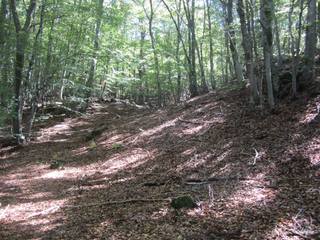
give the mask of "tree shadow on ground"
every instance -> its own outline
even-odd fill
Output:
[[[285,235],[306,236],[319,226],[319,200],[317,171],[306,151],[309,142],[318,139],[319,129],[300,123],[300,119],[307,109],[306,104],[298,101],[290,105],[280,105],[278,114],[261,116],[260,112],[249,111],[243,93],[232,92],[230,93],[213,93],[195,99],[182,106],[154,112],[117,111],[118,118],[111,115],[106,120],[104,115],[87,120],[89,124],[86,128],[109,123],[111,128],[95,139],[95,147],[83,140],[83,133],[74,132],[70,137],[77,136],[77,140],[68,146],[63,143],[43,143],[43,153],[52,158],[64,159],[63,169],[47,170],[48,165],[42,166],[40,183],[49,188],[34,185],[35,180],[31,180],[30,188],[39,193],[51,190],[52,201],[64,200],[63,203],[54,203],[43,208],[58,207],[55,211],[43,214],[35,224],[27,224],[28,219],[3,222],[2,227],[8,230],[0,231],[0,236],[13,237],[19,236],[36,237],[46,239],[233,239],[283,239]],[[146,200],[171,198],[188,194],[199,202],[199,207],[192,210],[173,210],[167,201],[140,203],[122,203],[123,200],[142,199]],[[210,177],[216,180],[201,184],[186,184],[189,179],[206,181]],[[23,204],[30,194],[26,192],[24,197],[16,202]],[[41,204],[40,199],[30,199],[30,203]],[[13,173],[24,170],[20,168],[11,169]],[[32,159],[32,150],[29,154],[23,153]],[[3,175],[2,179],[7,180],[9,175]],[[30,177],[36,178],[37,172]],[[80,130],[81,126],[74,128]]]

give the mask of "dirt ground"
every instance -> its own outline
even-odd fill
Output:
[[[317,112],[316,104],[320,105],[320,98],[310,99],[303,97],[290,104],[282,103],[274,114],[270,114],[249,108],[243,92],[226,92],[220,91],[196,98],[179,106],[158,110],[138,109],[121,103],[93,104],[86,116],[61,120],[55,119],[36,125],[36,140],[20,149],[9,147],[0,149],[0,239],[139,239],[197,240],[214,239],[320,239],[320,124],[309,124]],[[170,205],[170,200],[180,196],[191,196],[197,203],[197,208],[175,210]],[[92,138],[92,131],[102,130]]]

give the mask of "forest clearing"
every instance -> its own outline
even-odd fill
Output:
[[[320,2],[315,0],[51,0],[0,0],[0,240],[40,239],[181,240],[291,240],[320,239]]]

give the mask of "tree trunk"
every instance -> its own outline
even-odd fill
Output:
[[[189,53],[189,83],[190,97],[192,98],[196,96],[198,96],[197,77],[196,70],[196,42],[195,21],[195,0],[189,0],[184,1],[184,7],[188,24],[188,31]],[[191,1],[191,7],[190,5],[190,1]]]
[[[261,24],[263,36],[263,45],[264,55],[265,75],[267,84],[268,92],[268,102],[271,109],[274,109],[275,105],[273,92],[272,71],[272,56],[273,50],[272,52],[273,44],[273,33],[272,29],[274,12],[273,5],[273,0],[261,0],[260,12]]]
[[[14,96],[13,119],[13,133],[16,139],[18,144],[22,144],[25,138],[22,132],[22,102],[23,104],[22,94],[23,72],[24,66],[25,50],[28,40],[29,30],[30,32],[31,17],[35,9],[36,5],[36,0],[31,0],[28,8],[26,14],[25,22],[23,26],[21,26],[19,17],[17,11],[16,0],[10,0],[10,8],[14,22],[16,33],[16,51],[14,71]]]
[[[210,71],[210,81],[212,89],[215,89],[216,87],[216,83],[214,75],[214,70],[213,53],[213,38],[212,31],[211,14],[210,8],[211,6],[211,0],[206,0],[207,15],[208,23],[209,41],[209,53]]]
[[[244,51],[245,58],[246,64],[247,75],[248,75],[250,86],[250,90],[251,94],[250,95],[251,101],[257,103],[259,98],[258,87],[257,81],[254,70],[255,69],[253,55],[253,41],[251,36],[249,33],[246,22],[246,16],[245,16],[243,0],[238,0],[237,10],[239,17],[241,26],[242,38],[242,44]],[[248,11],[247,14],[249,14]]]
[[[305,66],[303,76],[304,76],[304,80],[308,81],[312,80],[313,76],[314,66],[314,61],[316,52],[317,40],[317,21],[316,23],[317,15],[317,11],[316,0],[308,0],[308,4],[307,23],[306,31],[305,44]]]
[[[156,47],[156,41],[153,30],[153,21],[154,15],[153,0],[149,0],[150,8],[150,15],[146,14],[149,21],[149,32],[151,43],[152,51],[153,49],[154,60],[155,74],[155,78],[157,86],[157,104],[159,107],[162,106],[162,92],[160,79],[160,75],[159,60]]]
[[[177,78],[177,86],[176,97],[178,104],[181,100],[182,87],[181,84],[181,70],[180,66],[181,62],[180,57],[180,50],[181,40],[179,34],[179,33],[177,33],[177,39],[176,56],[176,60]],[[180,17],[181,9],[181,0],[179,0],[177,7],[177,14],[178,12],[177,18],[178,32],[179,32],[181,31],[181,15]]]
[[[103,4],[104,0],[95,0],[97,1],[96,6],[96,15],[97,13],[95,28],[95,32],[93,49],[93,53],[90,67],[89,74],[86,86],[87,86],[88,90],[87,97],[89,98],[92,94],[92,92],[94,84],[94,80],[97,62],[97,56],[99,48],[100,33],[101,29],[103,12]]]
[[[7,85],[8,81],[8,64],[7,64],[9,59],[8,54],[8,50],[6,47],[6,40],[5,36],[7,35],[6,20],[7,22],[7,1],[5,0],[1,0],[0,15],[0,70],[1,68],[0,77],[0,82],[2,90],[0,90],[0,106],[6,107],[6,101],[7,101],[5,92],[6,92]]]
[[[297,97],[297,70],[299,62],[300,48],[301,37],[302,27],[302,23],[304,0],[300,0],[300,10],[298,22],[298,35],[296,39],[295,37],[292,30],[292,16],[294,8],[294,4],[295,2],[296,1],[292,0],[291,5],[289,11],[289,18],[288,16],[289,22],[289,26],[288,30],[289,30],[291,54],[292,58],[291,74],[292,76],[292,97],[295,98]]]
[[[30,140],[31,133],[35,117],[38,109],[39,93],[39,88],[40,82],[41,80],[37,74],[33,77],[34,81],[32,82],[30,81],[31,77],[31,73],[33,69],[33,65],[35,64],[39,46],[41,36],[43,31],[44,17],[45,10],[46,0],[42,0],[40,18],[39,28],[37,33],[36,34],[33,47],[33,51],[30,59],[29,66],[27,72],[26,81],[28,84],[30,88],[31,94],[32,92],[31,105],[31,110],[27,124],[26,129],[26,140]]]
[[[139,18],[140,30],[140,47],[139,58],[140,62],[138,68],[138,73],[140,81],[140,91],[139,95],[138,104],[143,104],[145,101],[146,99],[148,102],[148,96],[146,95],[147,89],[146,91],[146,86],[143,86],[144,80],[145,70],[144,55],[144,46],[145,42],[146,32],[143,25],[144,25],[143,18]]]
[[[227,32],[229,40],[229,45],[233,61],[234,70],[238,82],[242,82],[243,80],[243,76],[242,67],[239,60],[239,57],[236,45],[235,36],[235,32],[233,26],[233,0],[228,0],[227,5]]]

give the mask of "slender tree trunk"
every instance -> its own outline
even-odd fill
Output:
[[[228,0],[227,5],[227,32],[229,40],[229,45],[233,61],[234,70],[238,82],[242,82],[243,80],[243,76],[242,67],[239,60],[239,57],[236,45],[235,36],[235,32],[233,26],[233,0]]]
[[[254,63],[253,52],[253,41],[251,36],[249,33],[246,22],[246,16],[245,16],[243,0],[238,0],[237,9],[237,10],[239,17],[241,26],[242,38],[242,44],[244,51],[246,66],[247,73],[249,80],[250,86],[250,90],[251,94],[250,95],[251,101],[257,103],[259,97],[257,79],[255,75],[254,69],[255,69]],[[247,14],[249,14],[248,11]]]
[[[274,97],[273,93],[272,70],[272,65],[273,33],[272,29],[274,12],[273,5],[273,0],[261,0],[260,13],[261,20],[261,24],[263,35],[263,46],[264,54],[265,74],[267,84],[268,92],[268,102],[271,109],[274,109],[275,105]]]
[[[5,92],[7,87],[8,79],[8,58],[9,60],[8,53],[8,49],[6,49],[6,40],[5,36],[7,35],[6,23],[7,19],[7,1],[5,0],[1,0],[0,13],[0,72],[0,83],[2,87],[2,90],[0,90],[0,106],[6,107],[6,96]]]
[[[195,21],[195,0],[188,0],[183,0],[184,6],[185,11],[188,24],[188,31],[189,53],[189,57],[190,61],[188,62],[189,64],[189,83],[190,97],[192,98],[199,95],[198,90],[197,83],[196,62],[196,42]],[[190,5],[190,1],[191,1],[191,7]]]
[[[39,98],[39,85],[40,85],[39,81],[41,81],[41,80],[38,75],[34,74],[33,80],[34,79],[33,83],[30,82],[31,77],[31,73],[33,69],[33,67],[36,61],[36,57],[38,54],[38,50],[41,36],[43,31],[44,17],[45,10],[46,0],[42,0],[41,6],[40,19],[39,28],[34,41],[33,50],[30,60],[29,65],[27,72],[26,81],[30,87],[30,91],[32,92],[31,105],[31,110],[27,124],[26,129],[26,139],[30,141],[30,137],[34,121],[37,111],[38,104]]]
[[[97,63],[97,56],[99,48],[100,35],[102,22],[103,10],[103,4],[104,0],[96,0],[96,15],[97,13],[95,28],[95,35],[94,40],[93,53],[90,67],[89,74],[86,86],[87,86],[88,90],[87,98],[88,96],[89,98],[92,94],[92,90],[94,85],[94,80]]]
[[[207,93],[209,92],[208,87],[206,82],[204,66],[203,61],[203,59],[199,45],[198,41],[196,44],[198,59],[200,69],[201,83],[201,93]]]
[[[140,28],[140,51],[139,56],[140,62],[138,68],[138,73],[141,84],[140,87],[140,94],[139,92],[140,97],[138,101],[139,104],[143,104],[145,101],[146,99],[148,102],[148,96],[146,95],[147,89],[146,91],[146,86],[143,86],[144,80],[145,70],[144,55],[144,48],[145,42],[146,32],[143,25],[143,18],[139,18]]]
[[[300,0],[300,10],[298,22],[298,35],[296,39],[295,37],[292,30],[292,16],[294,8],[295,2],[295,0],[292,0],[291,5],[289,11],[289,17],[288,15],[289,23],[289,30],[290,42],[292,61],[292,65],[291,69],[292,69],[291,73],[292,77],[292,97],[295,98],[297,97],[297,70],[299,62],[300,48],[301,37],[302,29],[302,23],[304,0]]]
[[[187,47],[185,43],[184,38],[182,34],[179,26],[173,15],[173,12],[168,5],[165,0],[161,0],[161,1],[165,6],[168,11],[173,22],[176,28],[185,55],[185,59],[187,62],[189,78],[189,89],[191,97],[197,96],[198,94],[197,83],[195,65],[195,58],[193,62],[190,52],[191,46],[191,35],[190,33],[192,24],[190,24],[190,12],[189,1],[191,0],[182,0],[187,20],[188,24],[188,37],[189,49],[187,49]],[[195,55],[195,50],[193,55],[194,57]]]
[[[177,33],[177,38],[176,43],[177,41],[176,54],[176,60],[177,78],[177,86],[176,97],[178,104],[181,100],[182,87],[181,84],[181,70],[180,66],[181,62],[180,57],[180,50],[181,40],[179,34],[180,33]],[[181,0],[179,0],[177,6],[177,18],[178,32],[180,32],[181,30],[181,2],[182,4]]]
[[[206,0],[207,15],[208,21],[209,42],[209,53],[210,71],[210,81],[212,89],[215,89],[216,87],[216,83],[214,75],[214,69],[213,52],[213,38],[212,31],[211,14],[211,0]]]
[[[276,16],[274,16],[275,28],[276,45],[278,58],[277,60],[278,64],[278,66],[281,66],[282,64],[282,60],[283,62],[282,57],[281,48],[280,37],[280,33],[278,21]]]
[[[228,22],[227,18],[228,18],[227,14],[227,10],[226,3],[222,2],[222,6],[224,15],[225,16],[224,21],[224,42],[225,56],[224,73],[224,82],[227,84],[229,81],[229,67],[230,63],[229,44],[228,27]]]
[[[157,104],[159,107],[162,106],[162,92],[160,78],[160,73],[159,60],[156,47],[156,41],[153,30],[154,9],[153,6],[153,0],[149,0],[150,8],[150,15],[146,14],[149,21],[149,33],[151,42],[151,46],[153,51],[154,58],[155,76],[155,78],[157,86]]]

